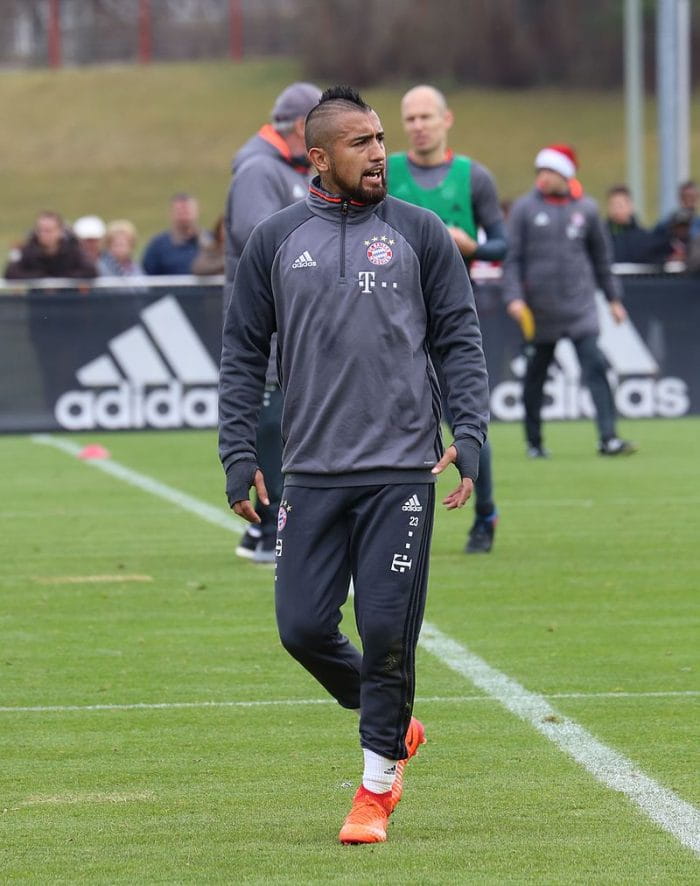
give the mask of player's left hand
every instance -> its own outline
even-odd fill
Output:
[[[447,226],[447,229],[455,242],[462,256],[468,258],[472,256],[478,247],[478,242],[467,234],[463,229],[453,226]]]
[[[448,510],[462,508],[472,495],[474,487],[474,481],[470,478],[462,477],[459,486],[443,499],[442,502]],[[451,464],[455,463],[457,456],[457,450],[454,445],[450,445],[446,450],[442,457],[432,470],[432,474],[440,474]]]
[[[615,300],[610,302],[610,308],[611,314],[615,323],[619,324],[623,322],[627,319],[627,312],[622,302]]]

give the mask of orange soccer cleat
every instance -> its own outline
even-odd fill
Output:
[[[391,792],[376,794],[369,791],[361,785],[355,794],[352,806],[339,833],[339,841],[344,844],[359,844],[385,842],[388,818],[392,808]]]
[[[403,788],[403,777],[405,768],[407,763],[417,752],[420,745],[426,743],[425,729],[422,723],[417,718],[412,717],[406,734],[405,741],[408,752],[408,756],[397,763],[395,779],[391,791],[391,811],[393,811],[401,799]]]

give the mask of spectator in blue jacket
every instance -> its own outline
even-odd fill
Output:
[[[170,228],[154,236],[147,245],[142,262],[145,273],[149,275],[185,275],[191,272],[192,263],[199,249],[199,209],[197,200],[189,194],[177,193],[170,200]]]

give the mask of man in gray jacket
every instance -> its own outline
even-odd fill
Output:
[[[527,453],[531,458],[546,458],[549,454],[542,441],[541,410],[546,376],[558,339],[567,337],[573,342],[581,367],[582,375],[594,402],[599,436],[598,453],[609,456],[636,452],[635,444],[617,437],[615,404],[606,373],[606,361],[597,344],[599,329],[595,292],[599,288],[607,299],[615,323],[623,322],[627,315],[621,300],[621,285],[611,272],[611,249],[595,202],[584,195],[575,177],[577,162],[573,149],[566,145],[552,145],[541,150],[535,159],[536,177],[534,190],[514,202],[508,221],[509,248],[504,266],[503,283],[508,312],[523,327],[526,314],[530,311],[534,320],[534,340],[529,346],[523,394]]]
[[[283,90],[274,103],[270,123],[264,125],[238,151],[233,161],[232,178],[225,210],[225,266],[224,311],[230,298],[236,269],[246,243],[256,225],[274,213],[305,197],[308,191],[310,168],[304,141],[304,122],[307,114],[320,98],[321,90],[312,83],[295,82]],[[275,563],[274,549],[276,533],[276,517],[282,490],[281,461],[282,447],[280,427],[281,415],[281,394],[277,377],[273,345],[258,432],[258,456],[266,478],[270,504],[265,505],[257,499],[256,510],[262,521],[247,531],[236,548],[236,554],[259,563]]]
[[[461,508],[470,497],[488,421],[487,376],[473,296],[463,260],[445,227],[435,214],[386,195],[384,134],[377,114],[348,86],[328,89],[306,120],[306,145],[319,177],[312,182],[307,199],[276,214],[256,227],[240,260],[224,328],[220,388],[220,456],[226,472],[227,497],[234,512],[252,522],[259,520],[248,497],[252,485],[266,501],[265,481],[256,459],[255,434],[272,333],[278,333],[277,362],[283,395],[284,489],[277,524],[276,618],[283,646],[347,709],[358,711],[365,770],[339,838],[343,843],[384,842],[388,817],[401,797],[405,764],[424,740],[424,727],[412,714],[415,680],[415,651],[425,604],[436,476],[453,462],[459,467],[460,483],[442,500],[448,509]],[[441,362],[455,440],[445,451],[440,436],[440,393],[434,366]],[[356,617],[362,653],[338,629],[352,576]]]

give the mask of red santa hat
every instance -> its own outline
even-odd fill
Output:
[[[568,180],[574,177],[576,173],[578,165],[577,155],[571,146],[563,144],[555,144],[546,147],[539,151],[535,159],[535,166],[536,170],[545,169],[549,169],[558,173]]]

